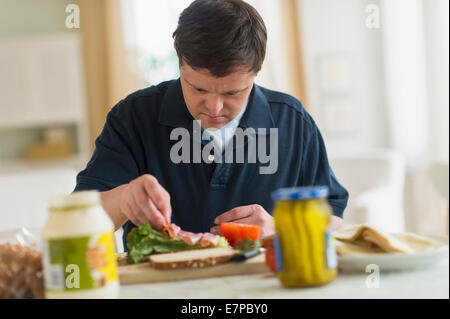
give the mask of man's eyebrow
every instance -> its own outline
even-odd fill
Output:
[[[184,79],[189,85],[195,89],[200,90],[207,91],[194,85],[188,81],[189,80]]]
[[[233,90],[231,91],[225,92],[225,94],[232,93],[237,93],[242,92],[246,90],[250,87],[250,85],[242,89]]]
[[[246,90],[251,86],[248,86],[242,89],[233,90],[222,93],[223,94],[238,93]],[[208,92],[208,91],[202,88],[196,86],[191,83],[187,80],[185,79],[186,82],[192,87],[197,90],[202,90],[200,91]]]

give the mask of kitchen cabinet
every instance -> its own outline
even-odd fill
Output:
[[[70,145],[70,151],[58,161],[67,161],[70,167],[75,162],[80,163],[84,161],[90,151],[89,146],[85,96],[84,94],[81,55],[81,43],[78,33],[51,34],[53,35],[37,36],[13,37],[0,39],[0,171],[12,170],[19,166],[26,166],[30,164],[27,158],[27,150],[34,145],[45,145],[45,137],[51,135],[49,131],[56,129],[64,133],[63,142]],[[47,158],[53,160],[56,158]]]

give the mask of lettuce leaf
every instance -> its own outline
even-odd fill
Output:
[[[127,237],[127,245],[128,249],[127,260],[130,264],[138,263],[144,260],[145,257],[153,253],[162,253],[205,248],[209,248],[213,246],[202,247],[199,243],[192,246],[187,244],[182,240],[178,238],[171,238],[168,236],[151,228],[150,224],[147,222],[131,230]],[[220,237],[217,247],[225,247],[229,246],[227,241],[224,237]]]
[[[260,248],[262,244],[261,241],[254,241],[250,239],[246,238],[238,248],[241,252],[245,252],[250,250],[254,250]]]

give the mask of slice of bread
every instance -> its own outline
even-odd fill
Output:
[[[231,248],[209,248],[192,250],[169,253],[157,254],[151,255],[148,257],[151,267],[158,269],[170,269],[193,268],[199,268],[211,266],[229,261],[229,260],[238,252]]]

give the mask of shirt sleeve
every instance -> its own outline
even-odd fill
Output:
[[[95,142],[95,149],[93,154],[85,169],[78,174],[77,179],[77,184],[74,191],[89,190],[93,190],[106,191],[127,183],[139,176],[139,169],[132,151],[132,125],[126,123],[130,123],[130,120],[116,105],[108,114],[106,122],[102,131]]]
[[[305,138],[302,161],[303,170],[301,170],[303,174],[300,178],[303,186],[310,186],[327,185],[329,188],[329,195],[328,200],[333,210],[334,215],[342,218],[345,207],[346,209],[348,198],[348,192],[338,181],[333,172],[329,164],[325,144],[319,130],[312,120],[312,123],[306,122],[304,129],[308,131],[303,134]]]

